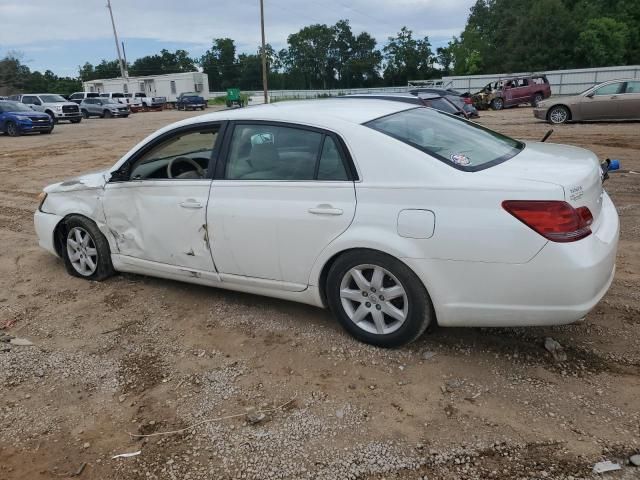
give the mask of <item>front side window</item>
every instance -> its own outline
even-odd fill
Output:
[[[508,137],[475,124],[441,112],[424,108],[418,108],[395,113],[366,123],[371,128],[412,146],[458,169],[472,171],[484,169],[512,158],[524,148],[524,144]]]
[[[181,132],[161,142],[153,147],[134,162],[131,168],[130,180],[184,179],[200,179],[207,178],[208,174],[209,162],[212,157],[220,126],[215,125],[194,131]]]
[[[613,83],[600,87],[593,93],[597,96],[606,95],[613,95],[621,93],[622,88],[625,82],[619,82],[617,83]]]

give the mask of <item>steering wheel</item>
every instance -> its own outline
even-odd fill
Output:
[[[172,168],[175,162],[183,162],[188,163],[195,168],[195,170],[200,178],[204,178],[205,173],[201,166],[197,162],[191,158],[187,157],[176,157],[171,159],[167,166],[167,174],[170,179],[174,178],[172,172]]]

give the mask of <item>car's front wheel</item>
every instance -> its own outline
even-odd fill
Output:
[[[12,121],[8,121],[6,124],[5,129],[6,133],[10,136],[15,137],[20,136],[21,132],[20,129],[16,123]]]
[[[490,105],[493,110],[502,110],[504,107],[504,102],[502,98],[499,97],[492,100]]]
[[[565,106],[559,105],[551,108],[548,113],[547,116],[548,121],[553,124],[562,124],[567,122],[570,118],[569,110]]]
[[[432,304],[428,294],[421,281],[409,267],[391,256],[372,250],[354,250],[339,257],[331,267],[327,276],[326,293],[329,307],[345,329],[360,341],[382,347],[396,347],[412,342],[424,332],[434,317]]]
[[[61,232],[62,252],[67,271],[72,275],[91,280],[104,280],[114,273],[107,239],[100,231],[93,221],[78,215],[73,215],[66,220],[64,228]]]
[[[83,109],[81,113],[82,113],[82,117],[85,119],[88,119],[89,117],[89,112],[85,109]]]

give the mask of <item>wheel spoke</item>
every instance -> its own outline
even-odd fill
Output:
[[[83,271],[86,270],[86,262],[85,258],[81,257],[80,258],[80,266]]]
[[[403,311],[397,308],[389,302],[384,302],[382,305],[382,311],[386,314],[398,321],[405,321],[405,315]]]
[[[74,233],[75,237],[75,240],[79,246],[83,244],[83,240],[81,231],[79,229],[75,229]]]
[[[380,290],[380,294],[383,296],[385,300],[391,300],[399,297],[404,295],[404,290],[401,286],[397,285],[394,285],[394,286]]]
[[[91,238],[89,234],[85,232],[84,239],[83,237],[82,245],[85,247],[87,247]]]
[[[97,251],[95,248],[89,247],[85,249],[87,250],[86,251],[87,255],[91,256],[95,256],[97,255]]]
[[[364,298],[361,291],[357,290],[349,289],[341,289],[340,294],[341,298],[350,300],[361,303],[363,302]]]
[[[384,332],[385,325],[384,318],[382,311],[377,310],[373,310],[375,311],[372,311],[372,315],[376,329],[377,333],[379,334],[383,334]]]
[[[371,286],[368,280],[364,276],[361,270],[353,268],[350,272],[351,276],[359,288],[364,291],[364,290],[368,291]]]
[[[77,249],[79,247],[78,243],[74,240],[70,238],[68,238],[67,241],[70,246],[75,249]]]
[[[376,289],[376,291],[380,290],[382,287],[384,277],[384,273],[382,269],[380,268],[375,268],[372,277],[371,283],[371,287]]]
[[[369,311],[365,306],[364,304],[360,304],[360,306],[356,309],[351,318],[351,319],[354,323],[358,323],[362,321],[366,316]]]
[[[79,253],[76,251],[72,252],[74,253],[69,253],[69,260],[72,262],[77,262],[80,257]]]
[[[92,272],[94,271],[96,266],[92,258],[88,256],[85,259],[86,264],[88,267]]]

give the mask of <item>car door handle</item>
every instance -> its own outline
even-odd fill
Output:
[[[335,216],[344,214],[342,209],[334,208],[330,205],[319,205],[316,207],[307,209],[309,213],[319,215],[333,215]]]
[[[203,208],[203,207],[202,203],[194,201],[195,200],[186,200],[188,201],[181,202],[179,205],[183,208],[194,209],[198,209]]]

